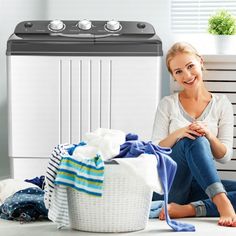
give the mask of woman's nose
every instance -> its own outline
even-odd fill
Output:
[[[184,77],[186,78],[191,77],[191,71],[187,70],[184,70]]]

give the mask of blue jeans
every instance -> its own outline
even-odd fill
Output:
[[[179,140],[172,148],[172,152],[170,155],[177,164],[177,172],[169,194],[169,202],[174,202],[180,204],[187,204],[191,203],[196,209],[196,216],[219,216],[219,214],[214,203],[210,200],[217,194],[223,192],[227,192],[229,198],[235,210],[236,208],[236,181],[221,181],[217,171],[208,140],[204,137],[199,137],[194,140],[186,138]],[[160,200],[164,198],[158,194],[154,193],[153,200]]]

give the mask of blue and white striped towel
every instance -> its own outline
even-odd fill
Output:
[[[55,180],[55,184],[60,185],[71,187],[79,191],[81,191],[91,195],[98,196],[102,196],[102,189],[104,177],[104,163],[99,154],[96,155],[96,156],[89,159],[83,159],[76,157],[67,155],[63,155],[60,166],[58,170],[57,175]]]

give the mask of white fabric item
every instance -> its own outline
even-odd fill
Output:
[[[98,148],[93,146],[83,145],[84,146],[80,146],[76,147],[73,153],[73,157],[74,156],[80,159],[89,159],[93,158],[98,154],[100,154]]]
[[[233,126],[234,122],[233,117],[233,110],[232,105],[226,95],[220,94],[212,94],[212,105],[210,109],[208,114],[203,120],[207,125],[210,131],[225,145],[227,150],[225,156],[220,159],[214,159],[220,163],[224,163],[230,160],[232,156],[233,134]],[[153,143],[157,144],[171,133],[178,129],[189,125],[190,123],[181,113],[179,105],[179,101],[178,92],[169,96],[164,97],[160,102],[157,108],[153,129],[152,139]]]
[[[3,204],[6,198],[10,197],[12,195],[18,191],[28,188],[34,187],[38,187],[39,188],[38,186],[28,182],[22,181],[24,180],[14,179],[6,179],[1,181],[0,182],[0,204]]]
[[[149,186],[152,190],[153,191],[160,194],[163,194],[162,186],[160,180],[157,170],[157,160],[155,155],[151,154],[142,154],[136,158],[117,158],[113,160],[117,161],[120,165],[122,165],[128,169],[130,174],[134,176],[137,180],[138,181],[142,181]]]
[[[87,133],[85,135],[85,139],[84,141],[89,145],[87,146],[92,146],[97,148],[97,152],[99,152],[104,160],[107,160],[112,158],[119,154],[120,150],[120,145],[124,143],[125,141],[126,134],[122,131],[118,130],[101,128],[99,128],[93,132]],[[76,149],[75,151],[75,155],[76,153]]]

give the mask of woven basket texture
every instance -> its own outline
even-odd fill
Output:
[[[105,165],[105,171],[103,187],[103,193],[102,197],[95,197],[82,192],[77,191],[71,188],[68,188],[68,201],[69,213],[70,227],[77,230],[95,232],[125,232],[141,230],[145,228],[148,220],[152,195],[152,189],[143,182],[132,176],[128,170],[121,165],[109,164],[111,165]]]

